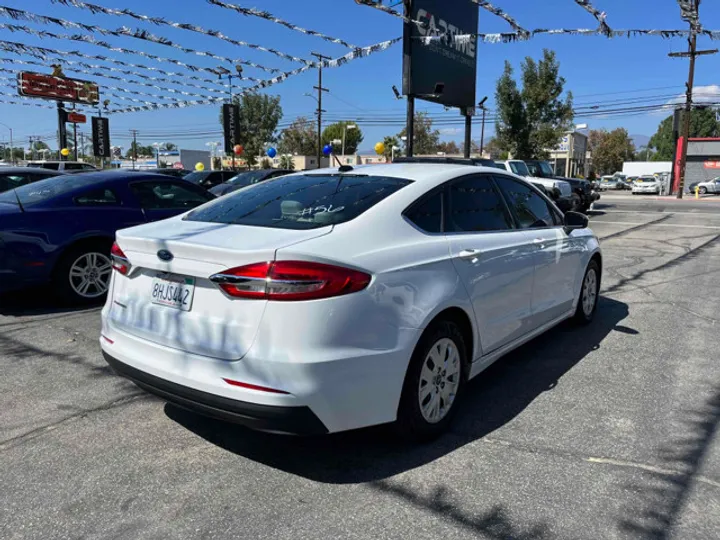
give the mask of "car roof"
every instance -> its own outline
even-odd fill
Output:
[[[33,173],[38,174],[45,174],[49,176],[56,176],[63,175],[65,173],[49,169],[36,168],[30,167],[2,167],[0,170],[0,174],[22,173],[23,174]]]

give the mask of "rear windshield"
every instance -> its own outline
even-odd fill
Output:
[[[199,184],[209,176],[209,173],[205,172],[193,172],[183,177],[184,179],[191,182],[195,184]]]
[[[410,180],[377,176],[327,174],[309,174],[277,178],[270,182],[261,182],[221,198],[190,213],[184,219],[191,221],[232,224],[290,229],[311,229],[350,221],[401,188],[411,183]]]
[[[95,175],[88,176],[84,175],[60,175],[17,187],[16,189],[0,194],[0,202],[4,202],[13,204],[17,204],[18,198],[23,207],[39,203],[82,187],[97,182]]]
[[[261,179],[268,175],[267,171],[261,170],[253,171],[242,173],[229,179],[227,182],[228,183],[236,187],[247,186],[257,183]]]

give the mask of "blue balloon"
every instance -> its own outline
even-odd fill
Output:
[[[323,151],[324,155],[328,156],[329,155],[332,153],[333,149],[333,147],[329,144],[328,144],[324,146]]]
[[[267,150],[267,154],[270,158],[274,158],[277,154],[277,150],[275,148],[271,147]]]

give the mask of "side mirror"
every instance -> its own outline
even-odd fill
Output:
[[[567,232],[577,229],[581,229],[589,227],[589,220],[587,216],[581,213],[572,211],[567,211],[564,216],[564,227]]]

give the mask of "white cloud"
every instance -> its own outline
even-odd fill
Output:
[[[705,86],[695,86],[693,89],[693,103],[699,104],[702,103],[720,103],[720,85],[709,85]],[[663,115],[677,106],[685,103],[686,98],[685,94],[679,94],[679,95],[668,101],[663,108],[657,113]]]
[[[464,133],[464,128],[456,127],[453,127],[449,128],[443,128],[439,129],[440,134],[446,136],[460,135],[460,134]]]

